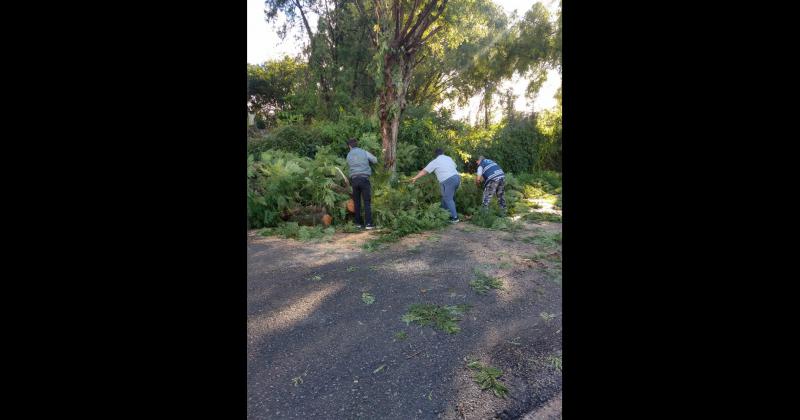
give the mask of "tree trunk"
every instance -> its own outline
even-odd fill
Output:
[[[490,108],[490,104],[486,102],[484,104],[484,115],[485,113],[484,120],[484,128],[487,129],[489,128],[489,117],[490,111],[489,113]]]
[[[394,25],[392,37],[388,45],[388,49],[383,58],[383,76],[380,90],[378,114],[380,122],[383,151],[384,167],[391,171],[391,180],[396,178],[396,148],[400,119],[406,105],[406,96],[413,69],[418,63],[414,61],[417,53],[422,46],[432,35],[440,30],[442,26],[437,27],[423,37],[430,25],[441,17],[448,0],[432,0],[422,4],[416,0],[411,12],[404,17],[403,8],[399,0],[393,0],[391,6],[384,10],[379,3],[375,1],[375,15],[379,22],[385,22],[384,26],[388,31]],[[373,35],[374,46],[379,47],[379,35]],[[357,1],[357,6],[363,13],[364,7]],[[396,74],[400,76],[398,81],[392,76]],[[419,6],[423,7],[418,14],[416,11]],[[376,25],[379,31],[381,26]]]
[[[391,142],[390,149],[387,150],[387,154],[391,157],[392,163],[391,172],[392,170],[391,179],[395,179],[396,173],[396,152],[397,142],[399,131],[399,124],[401,113],[403,111],[398,111],[393,118],[391,124]]]
[[[399,125],[401,117],[407,103],[405,98],[407,90],[411,77],[411,65],[410,61],[413,57],[406,57],[400,56],[386,62],[398,66],[401,72],[401,78],[398,86],[393,84],[389,87],[387,87],[381,97],[381,108],[380,113],[382,144],[383,148],[385,168],[390,169],[392,181],[396,178],[396,149],[399,132]],[[391,70],[387,70],[384,75],[391,80]]]
[[[491,111],[492,97],[493,94],[491,85],[487,82],[485,86],[484,99],[484,111],[485,115],[484,122],[484,128],[489,129],[489,123]]]
[[[380,124],[382,144],[384,164],[384,168],[390,170],[393,174],[396,169],[395,161],[396,139],[392,134],[393,131],[392,126],[393,124],[389,121],[388,108],[385,112],[381,109],[380,116]]]

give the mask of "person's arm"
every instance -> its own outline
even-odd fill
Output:
[[[371,163],[376,164],[377,162],[377,158],[369,152],[367,151],[365,151],[367,158]]]
[[[417,179],[429,173],[424,169],[423,169],[419,171],[417,175],[413,177],[410,181],[412,184],[416,182]]]
[[[475,178],[476,185],[479,185],[482,181],[482,167],[480,166],[478,166],[476,180]]]
[[[434,160],[428,163],[428,165],[418,172],[419,173],[410,180],[412,184],[419,178],[426,175],[427,174],[433,172],[436,168],[435,164],[436,160],[435,158]]]

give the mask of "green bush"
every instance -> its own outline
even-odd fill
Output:
[[[300,157],[293,153],[277,150],[272,150],[261,153],[260,158],[257,162],[254,155],[248,156],[248,188],[247,192],[248,206],[248,221],[251,228],[275,226],[287,218],[292,210],[308,206],[323,206],[336,222],[345,222],[346,210],[343,204],[351,197],[346,183],[340,172],[345,170],[345,163],[343,159],[332,155],[327,147],[319,147],[315,158]]]
[[[373,186],[374,190],[372,201],[373,218],[378,225],[397,236],[401,236],[446,225],[449,215],[445,210],[440,207],[440,200],[435,189],[439,187],[437,181],[431,177],[419,180],[415,186],[403,180],[393,184],[385,183],[378,184]]]
[[[248,220],[251,228],[275,227],[286,221],[293,210],[306,206],[324,207],[337,227],[353,219],[346,211],[345,202],[350,198],[351,190],[346,179],[348,169],[344,158],[348,151],[345,140],[352,137],[358,138],[360,146],[378,157],[379,164],[373,166],[373,218],[375,223],[385,228],[387,233],[379,239],[385,243],[408,234],[447,225],[447,212],[441,209],[440,187],[434,175],[428,175],[413,185],[406,183],[408,174],[414,174],[433,158],[433,149],[442,146],[462,170],[470,169],[470,173],[461,173],[462,182],[455,195],[457,210],[462,215],[469,216],[477,213],[481,207],[483,185],[475,185],[474,164],[471,160],[481,154],[499,162],[506,172],[506,199],[509,215],[527,212],[531,206],[525,198],[546,198],[560,204],[561,178],[560,173],[548,170],[526,173],[533,164],[531,139],[537,136],[522,132],[538,129],[525,120],[508,125],[497,124],[487,129],[472,129],[447,119],[447,114],[414,107],[404,118],[397,151],[398,177],[390,183],[390,175],[382,166],[381,142],[376,119],[358,115],[340,115],[337,121],[313,121],[309,124],[296,123],[282,124],[263,135],[254,130],[248,140]],[[493,220],[478,221],[487,227],[510,229],[506,222]],[[492,212],[498,211],[497,200],[493,197],[490,207]]]
[[[377,120],[362,116],[350,115],[341,117],[338,121],[321,120],[304,125],[298,116],[288,119],[289,123],[280,124],[264,136],[248,139],[248,154],[258,154],[271,150],[279,150],[296,153],[301,156],[314,157],[319,146],[330,146],[330,152],[337,156],[346,156],[348,149],[346,142],[349,138],[356,138],[360,140],[359,145],[377,156],[380,152],[380,140]]]

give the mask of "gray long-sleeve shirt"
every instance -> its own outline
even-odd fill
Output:
[[[377,163],[377,158],[368,152],[358,147],[354,147],[349,152],[346,159],[349,167],[349,176],[352,177],[355,175],[365,175],[369,176],[372,172],[369,163]]]

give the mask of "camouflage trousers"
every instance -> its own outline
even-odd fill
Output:
[[[506,209],[506,204],[504,196],[504,187],[505,185],[504,179],[503,177],[486,182],[483,193],[483,199],[482,203],[483,207],[487,207],[492,197],[496,194],[499,205],[502,209]]]

